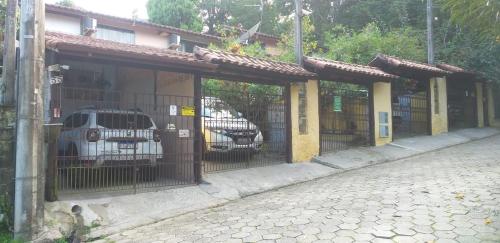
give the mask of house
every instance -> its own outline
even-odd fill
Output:
[[[46,31],[63,33],[75,35],[95,35],[96,38],[130,44],[134,44],[162,48],[168,48],[186,52],[193,52],[194,46],[206,47],[211,44],[220,45],[223,40],[221,37],[153,23],[144,20],[123,18],[94,12],[74,7],[69,7],[50,4],[46,4]],[[276,55],[279,38],[263,33],[257,32],[250,39],[251,42],[259,41],[270,55]],[[239,29],[240,33],[246,30]]]

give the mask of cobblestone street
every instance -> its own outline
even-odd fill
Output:
[[[403,160],[352,171],[313,181],[249,197],[215,208],[195,212],[110,236],[104,241],[125,242],[386,242],[500,242],[500,136],[486,139]]]

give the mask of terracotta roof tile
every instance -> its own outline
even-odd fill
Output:
[[[152,61],[156,61],[170,63],[181,63],[197,65],[197,66],[205,64],[208,66],[214,66],[202,60],[197,59],[194,54],[166,49],[122,43],[98,39],[85,36],[72,35],[53,32],[46,32],[46,48],[68,51],[82,51],[97,54],[109,54],[121,57],[127,57],[135,59],[144,59]]]
[[[306,57],[304,61],[306,66],[310,66],[318,70],[326,71],[330,70],[331,72],[340,71],[365,75],[380,78],[384,78],[390,80],[399,78],[398,76],[387,73],[378,68],[369,66],[355,64],[351,64],[343,62],[311,57]]]
[[[228,65],[246,68],[257,70],[266,71],[276,73],[284,75],[290,75],[311,78],[316,76],[315,74],[310,72],[306,70],[302,67],[296,64],[290,63],[280,62],[269,60],[256,58],[248,56],[235,54],[221,51],[213,50],[205,49],[207,48],[196,47],[194,52],[198,58],[202,59],[208,62],[215,64]]]
[[[460,67],[448,64],[447,64],[441,63],[443,64],[437,64],[437,67],[444,70],[454,73],[469,74],[475,74],[475,72],[466,70]]]
[[[441,75],[445,75],[450,74],[450,72],[440,69],[432,65],[427,64],[414,61],[407,60],[396,57],[386,55],[382,54],[378,54],[374,60],[368,65],[380,67],[380,63],[392,66],[391,67],[412,69],[414,71],[419,72],[424,72],[436,74]]]

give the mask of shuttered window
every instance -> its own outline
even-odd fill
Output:
[[[96,38],[106,40],[114,41],[122,43],[133,44],[135,44],[135,34],[133,31],[115,28],[113,27],[98,25],[97,28]]]

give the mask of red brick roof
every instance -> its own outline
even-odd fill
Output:
[[[193,31],[186,30],[170,26],[163,25],[152,23],[146,20],[132,19],[114,16],[85,10],[81,8],[69,7],[53,4],[46,4],[46,10],[50,12],[55,12],[60,13],[71,14],[81,16],[87,16],[95,18],[98,17],[113,20],[123,21],[128,22],[131,24],[137,24],[151,27],[156,28],[179,35],[184,34],[201,37],[209,40],[213,40],[218,42],[222,41],[222,38],[213,35],[205,34]]]
[[[226,65],[254,70],[259,71],[265,71],[283,75],[288,75],[297,76],[305,78],[312,78],[317,76],[315,74],[306,70],[302,67],[296,64],[290,63],[280,62],[252,57],[248,56],[235,54],[221,51],[213,50],[205,49],[207,48],[196,47],[194,51],[195,55],[199,58],[211,63],[215,64]]]
[[[132,59],[139,59],[158,62],[158,66],[165,63],[179,63],[196,66],[203,66],[207,67],[211,66],[216,67],[208,63],[195,57],[194,54],[166,49],[122,43],[98,39],[85,36],[73,35],[51,32],[46,32],[46,48],[55,49],[58,51],[67,51],[91,53],[98,55],[108,55],[118,57],[124,57]]]
[[[378,54],[374,60],[368,65],[375,66],[381,68],[385,70],[385,66],[387,65],[393,68],[399,69],[401,68],[413,71],[414,72],[420,72],[434,75],[443,76],[451,73],[450,72],[440,69],[432,65],[427,64],[414,61],[407,60],[396,57],[380,54]]]
[[[437,67],[444,70],[454,73],[463,74],[475,74],[475,72],[466,70],[460,67],[451,65],[450,64],[446,64],[442,63],[444,64],[437,64]]]
[[[364,76],[370,76],[376,78],[380,78],[388,80],[397,79],[398,76],[386,73],[378,68],[374,67],[347,63],[336,61],[317,58],[309,57],[305,57],[304,61],[304,65],[307,67],[313,68],[315,72],[331,72],[329,73],[342,72],[349,73],[360,74]]]

